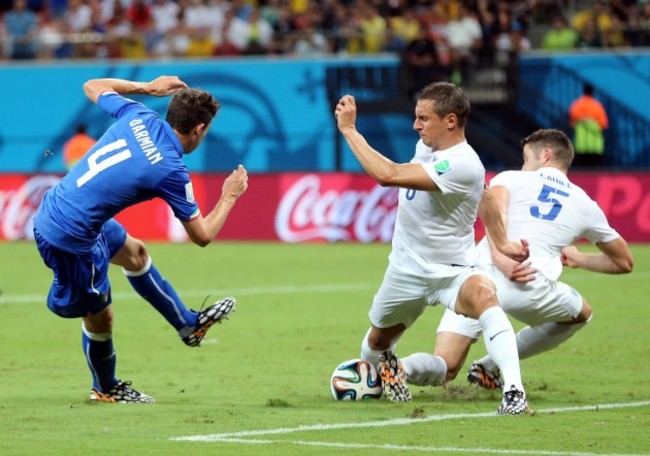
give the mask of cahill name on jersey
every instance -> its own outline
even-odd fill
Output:
[[[544,167],[534,171],[505,171],[495,176],[490,182],[490,187],[504,186],[509,190],[510,200],[508,210],[508,237],[513,240],[528,239],[530,243],[530,259],[532,266],[552,280],[557,280],[562,271],[561,256],[561,249],[583,237],[594,243],[611,241],[619,237],[618,233],[610,227],[603,212],[593,200],[579,187],[573,184],[563,172],[553,167]],[[480,261],[491,262],[489,250],[486,240],[481,240]]]

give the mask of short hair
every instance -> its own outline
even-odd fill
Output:
[[[571,141],[565,133],[556,129],[540,129],[521,140],[521,147],[528,145],[536,155],[540,153],[542,149],[547,148],[552,151],[552,161],[557,163],[567,170],[569,169],[574,159],[574,149]]]
[[[434,112],[441,118],[447,114],[454,113],[458,120],[458,124],[461,128],[465,127],[470,111],[470,102],[460,87],[448,82],[434,82],[423,88],[418,95],[417,100],[434,100],[433,107]]]
[[[588,83],[585,83],[583,87],[583,93],[586,95],[592,96],[594,92],[594,86]]]
[[[190,133],[194,127],[202,123],[208,127],[220,108],[220,104],[209,92],[202,90],[190,88],[185,88],[174,94],[168,106],[166,121],[176,130],[182,134],[186,135]]]

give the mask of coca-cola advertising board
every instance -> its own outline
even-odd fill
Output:
[[[397,210],[397,189],[380,187],[367,175],[343,173],[284,173],[280,174],[255,174],[250,176],[248,190],[240,199],[219,236],[223,240],[247,240],[297,242],[390,242]],[[616,174],[594,173],[572,173],[570,179],[585,190],[603,209],[613,227],[630,242],[650,242],[650,173],[626,173]],[[2,174],[0,178],[0,240],[32,239],[32,221],[34,213],[45,191],[57,183],[59,175],[41,175]],[[123,211],[116,217],[133,236],[145,240],[182,242],[188,239],[182,227],[162,200],[154,199]],[[193,174],[194,193],[205,215],[217,203],[226,174]],[[482,229],[478,225],[476,234],[481,235]]]

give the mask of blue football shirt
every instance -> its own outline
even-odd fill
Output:
[[[42,237],[57,248],[75,253],[89,252],[100,232],[103,224],[122,210],[137,203],[157,197],[167,202],[179,220],[188,221],[199,215],[199,209],[194,197],[192,186],[186,166],[182,160],[183,147],[169,124],[160,118],[159,114],[140,103],[113,92],[104,92],[98,99],[98,106],[117,119],[98,141],[56,186],[46,192],[34,220],[34,225]]]

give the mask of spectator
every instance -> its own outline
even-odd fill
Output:
[[[326,55],[329,51],[329,44],[326,38],[317,28],[318,22],[320,18],[316,11],[311,11],[303,15],[304,21],[303,25],[297,32],[295,43],[293,43],[293,53],[297,55],[310,56]]]
[[[241,54],[240,49],[229,39],[229,32],[232,22],[238,20],[233,9],[229,9],[225,11],[224,20],[219,36],[218,43],[214,50],[214,56],[236,56]]]
[[[574,162],[576,166],[589,167],[598,167],[602,165],[605,151],[604,135],[603,131],[609,126],[608,118],[604,107],[593,95],[594,90],[592,85],[587,83],[583,88],[583,95],[573,101],[569,108],[569,121],[570,127],[574,129],[574,140],[575,158]]]
[[[370,3],[361,8],[361,15],[359,19],[359,26],[362,32],[362,51],[368,53],[379,53],[383,47],[387,29],[387,22],[379,13],[376,7]]]
[[[414,40],[408,43],[404,56],[404,60],[409,78],[407,82],[407,89],[409,96],[414,96],[422,89],[433,81],[445,80],[447,75],[444,72],[439,61],[436,46],[427,30],[424,26],[419,29],[419,36]]]
[[[237,47],[242,54],[258,55],[267,53],[270,44],[273,37],[273,30],[270,24],[265,20],[260,17],[259,9],[252,7],[247,21],[237,16],[233,18],[228,29],[228,40]]]
[[[13,8],[6,13],[4,20],[7,36],[9,40],[9,57],[12,59],[32,59],[36,57],[36,50],[35,39],[37,35],[37,18],[35,13],[27,8],[26,0],[14,0]]]
[[[618,16],[612,16],[612,26],[605,35],[607,47],[617,48],[623,47],[627,47],[629,44],[625,33],[626,25]]]
[[[415,40],[419,34],[419,30],[421,25],[414,10],[410,9],[405,9],[401,15],[392,17],[389,21],[396,37],[400,39],[405,43]]]
[[[454,71],[453,81],[458,84],[462,80],[467,80],[470,75],[470,70],[475,62],[476,54],[483,44],[483,39],[481,27],[478,21],[470,12],[467,6],[461,4],[459,8],[459,18],[456,20],[450,20],[447,26],[447,40],[452,52],[452,63]]]
[[[612,19],[607,6],[601,0],[596,0],[591,6],[578,12],[573,16],[572,23],[573,28],[574,28],[580,32],[592,21],[600,33],[606,33],[612,26]]]
[[[59,18],[54,18],[48,21],[43,18],[39,26],[38,39],[39,44],[38,57],[41,59],[53,59],[72,58],[74,50],[73,44],[65,39],[66,28],[67,26],[63,20]]]
[[[544,34],[541,47],[546,50],[567,50],[575,48],[578,41],[578,35],[576,31],[569,26],[567,20],[561,15],[555,15],[552,20],[552,28],[550,29]]]
[[[515,23],[509,32],[501,33],[497,38],[495,43],[496,55],[496,61],[497,65],[504,68],[508,68],[517,57],[519,53],[527,51],[531,48],[531,44],[527,37],[523,33],[521,26],[517,23]]]
[[[96,143],[96,139],[88,135],[86,125],[82,124],[78,126],[74,135],[64,143],[63,150],[63,157],[64,163],[67,169],[71,169],[85,154]]]
[[[180,6],[174,0],[155,0],[151,7],[152,25],[152,30],[150,36],[150,51],[153,56],[169,56],[173,55],[173,48],[172,43],[173,37],[179,30],[179,20]]]
[[[91,17],[92,15],[92,9],[86,4],[84,0],[69,0],[68,8],[64,16],[69,28],[72,33],[79,33],[86,32],[90,27],[92,23]]]
[[[580,29],[579,34],[578,43],[577,47],[581,49],[599,48],[603,47],[604,43],[602,34],[596,23],[594,19],[590,19],[585,22],[584,26]]]

